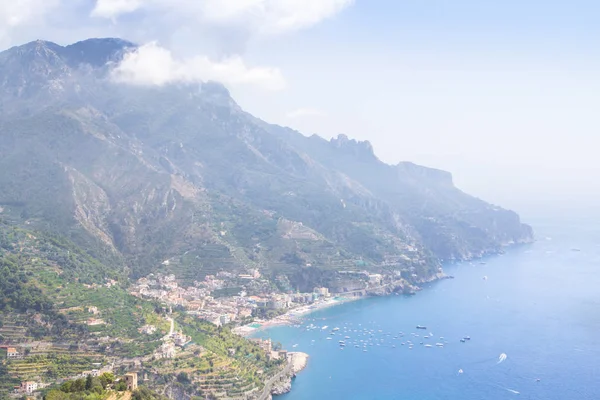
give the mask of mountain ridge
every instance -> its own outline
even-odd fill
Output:
[[[288,276],[295,288],[326,284],[335,287],[340,277],[311,278],[310,267],[332,272],[364,265],[370,271],[411,271],[417,280],[437,275],[442,261],[462,260],[499,252],[507,245],[532,241],[532,228],[522,224],[517,214],[488,204],[455,188],[450,173],[405,162],[390,166],[377,159],[370,142],[359,142],[342,135],[329,141],[261,121],[241,109],[224,86],[215,82],[157,87],[132,86],[110,81],[110,71],[123,55],[137,48],[133,43],[114,38],[85,40],[65,47],[49,42],[35,42],[0,52],[0,134],[3,143],[0,147],[0,206],[6,210],[1,214],[17,223],[33,225],[67,235],[76,242],[118,255],[134,277],[156,270],[163,260],[177,258],[187,251],[198,251],[198,262],[188,268],[197,279],[220,265],[238,271],[257,266],[273,276]],[[217,247],[224,257],[205,258]],[[285,231],[280,220],[291,222],[293,231]]]

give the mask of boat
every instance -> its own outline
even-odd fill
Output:
[[[336,327],[331,330],[333,331],[337,331],[341,328]]]
[[[432,345],[428,344],[427,343],[424,347],[430,348],[433,347]]]
[[[461,341],[460,342],[464,343],[467,341],[463,338],[459,340]]]
[[[464,339],[466,340],[470,340],[471,339],[470,336],[465,336]]]
[[[332,338],[331,337],[327,337],[327,340],[331,340]]]
[[[442,343],[436,343],[436,346],[440,347],[444,347],[444,344]]]
[[[320,329],[325,330],[329,327],[326,325],[324,326]]]
[[[420,329],[425,330],[428,328],[426,326],[418,325],[417,324],[416,329]]]

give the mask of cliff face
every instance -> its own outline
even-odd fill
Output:
[[[499,251],[503,246],[532,240],[531,228],[521,223],[517,215],[474,198],[453,187],[451,174],[405,162],[394,166],[378,161],[369,142],[356,142],[343,135],[329,141],[265,123],[242,111],[223,86],[213,82],[197,86],[136,87],[115,84],[108,78],[111,66],[135,45],[118,39],[95,39],[64,47],[40,41],[0,52],[0,209],[0,216],[68,235],[76,241],[123,258],[133,274],[142,274],[157,267],[163,261],[193,251],[197,258],[185,267],[192,279],[218,268],[241,269],[255,266],[275,275],[287,276],[295,287],[336,280],[329,271],[388,268],[413,271],[418,276],[429,277],[437,273],[440,260],[465,259]]]

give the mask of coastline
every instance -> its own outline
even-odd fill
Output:
[[[288,352],[288,356],[290,356],[290,358],[292,365],[292,370],[294,374],[296,374],[300,372],[304,369],[306,368],[308,361],[309,356],[307,353],[299,352]]]
[[[249,324],[234,328],[233,332],[239,335],[246,337],[251,335],[256,332],[276,326],[287,325],[292,325],[298,323],[300,318],[316,311],[362,299],[363,297],[333,297],[333,298],[314,304],[294,308],[279,316],[269,320],[260,320]]]
[[[390,283],[378,288],[365,289],[365,294],[361,296],[354,296],[346,297],[342,294],[314,304],[301,306],[292,309],[281,315],[269,320],[256,320],[252,323],[234,328],[233,332],[241,336],[247,337],[259,331],[267,329],[275,326],[292,325],[300,323],[299,319],[313,312],[354,301],[360,300],[369,297],[384,296],[391,295],[390,289]],[[437,273],[429,277],[418,282],[419,285],[426,284],[445,279],[450,279],[454,277],[447,275],[443,273]],[[423,288],[407,284],[406,280],[392,283],[394,288],[402,287],[403,289],[408,287],[411,291],[403,293],[415,294]]]

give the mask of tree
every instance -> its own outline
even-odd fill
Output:
[[[70,393],[72,390],[72,386],[73,382],[71,381],[66,381],[60,386],[60,390],[65,393]]]
[[[127,385],[125,381],[121,380],[116,384],[115,389],[118,391],[126,391],[127,389]]]
[[[81,392],[85,390],[86,384],[86,380],[85,380],[81,378],[72,382],[71,388],[71,392]]]
[[[190,383],[190,380],[188,374],[185,372],[180,372],[177,376],[177,381],[185,385]]]
[[[105,389],[114,382],[115,378],[114,374],[109,372],[105,372],[99,377],[102,387]]]
[[[88,374],[86,380],[85,385],[85,389],[87,390],[91,390],[93,386],[93,380],[91,374]]]

